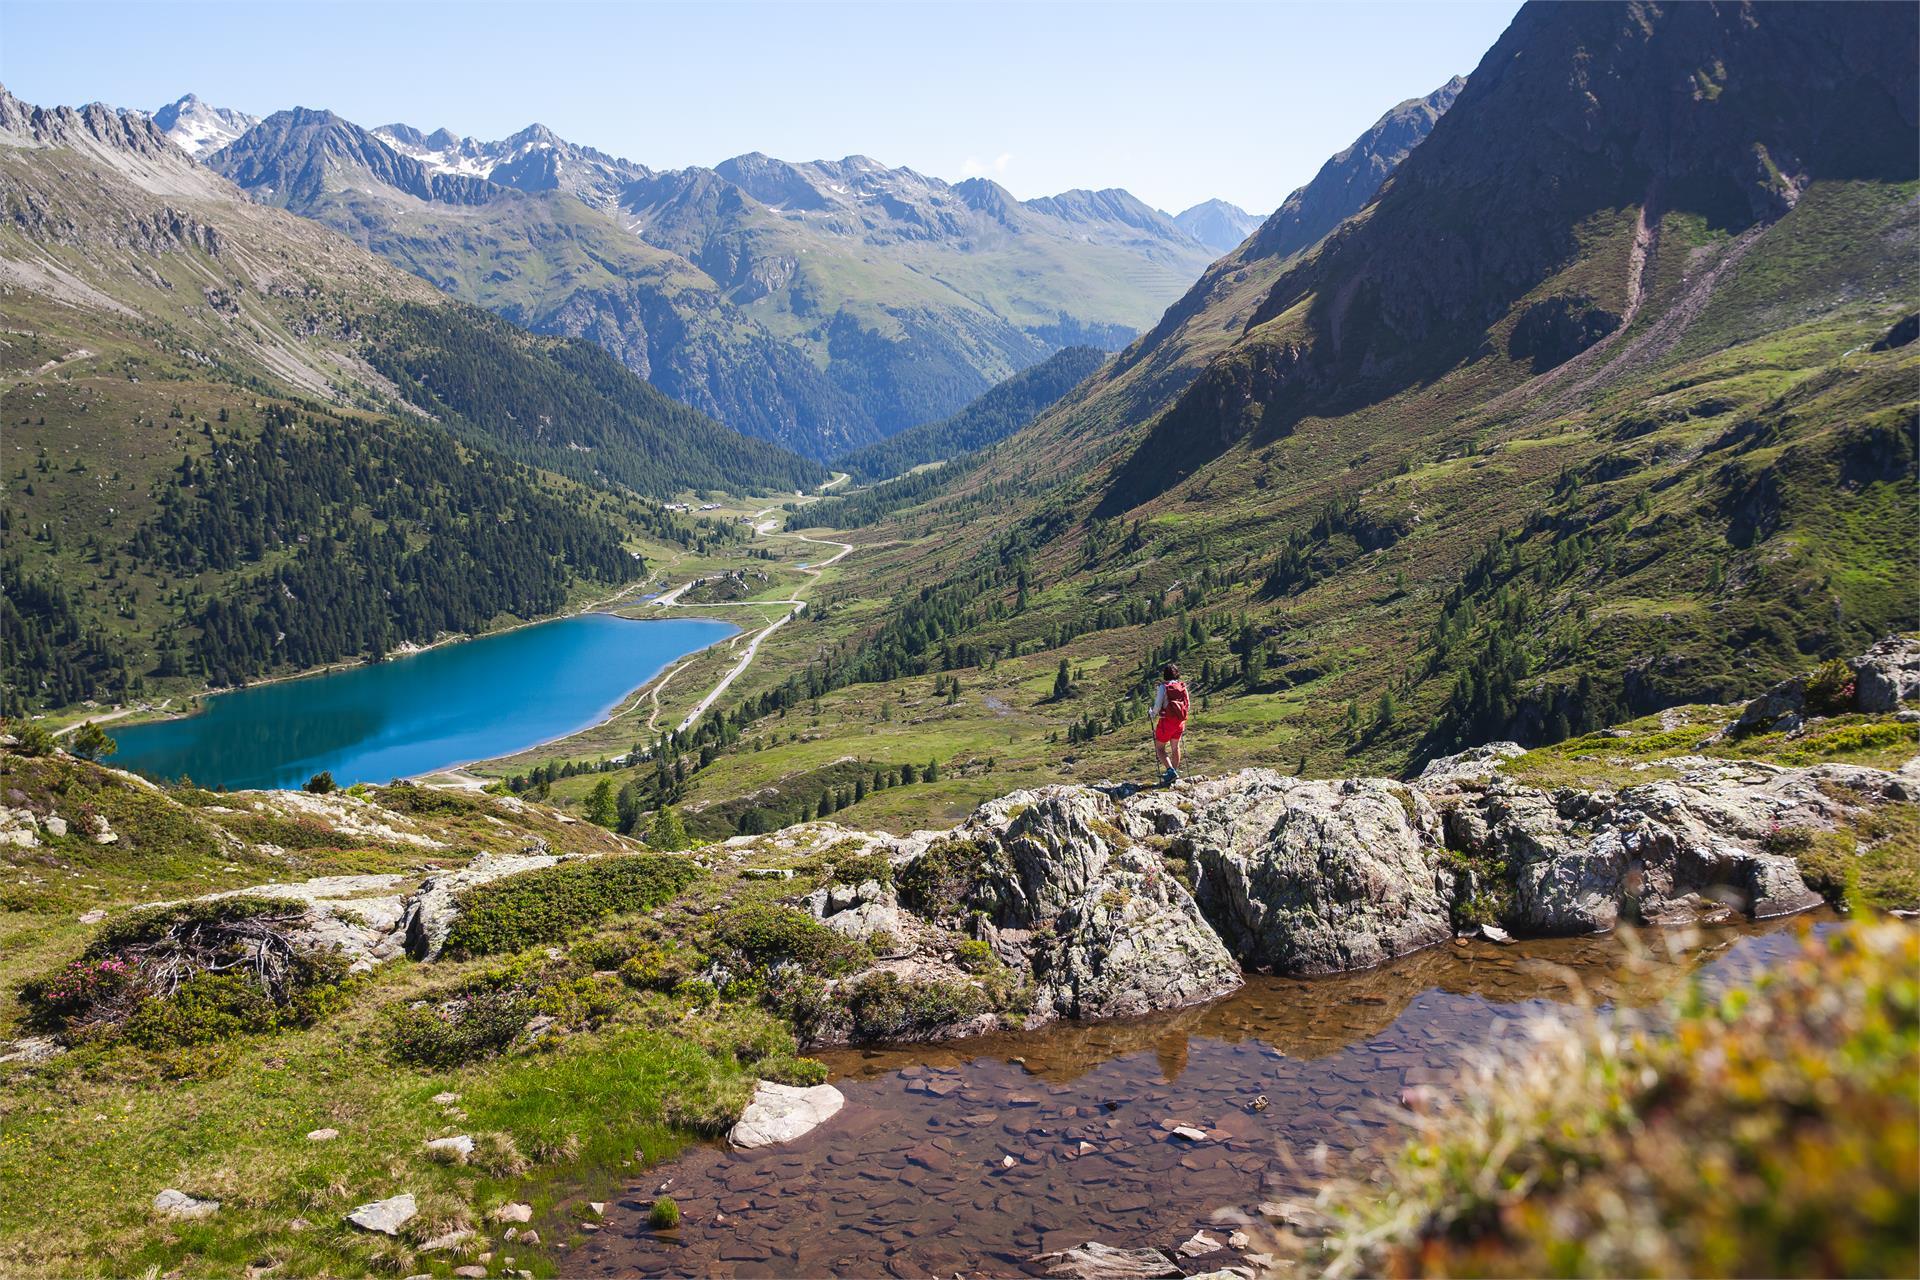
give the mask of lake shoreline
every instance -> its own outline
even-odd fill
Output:
[[[238,790],[292,788],[311,773],[332,772],[342,783],[425,777],[548,746],[607,722],[666,668],[739,634],[739,627],[720,619],[635,618],[603,606],[459,638],[496,641],[504,648],[481,648],[449,638],[379,663],[360,662],[251,684],[205,696],[193,712],[139,721],[120,737],[120,765],[155,778],[194,777],[200,784]],[[431,666],[407,667],[407,660],[432,656]],[[641,624],[636,631],[609,623]]]

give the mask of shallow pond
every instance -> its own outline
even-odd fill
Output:
[[[730,624],[704,620],[635,620],[589,613],[501,632],[382,662],[299,679],[257,685],[210,698],[204,710],[190,717],[110,729],[120,748],[111,763],[162,779],[189,777],[202,786],[265,788],[298,785],[325,769],[343,786],[403,777],[520,751],[597,723],[629,693],[676,660],[734,632]],[[635,737],[644,737],[643,722],[636,722]]]
[[[607,1209],[605,1230],[586,1239],[562,1265],[566,1275],[891,1276],[1040,1274],[1034,1255],[1088,1242],[1171,1249],[1203,1227],[1224,1242],[1230,1230],[1211,1220],[1216,1210],[1311,1188],[1319,1162],[1395,1136],[1389,1111],[1409,1085],[1448,1090],[1465,1056],[1574,997],[1610,1004],[1648,1003],[1694,972],[1717,984],[1743,975],[1794,948],[1802,926],[1825,927],[1831,916],[1801,918],[1692,936],[1646,935],[1647,953],[1620,936],[1438,947],[1372,972],[1310,981],[1253,977],[1241,992],[1207,1006],[1129,1022],[1073,1025],[937,1045],[841,1051],[825,1055],[848,1104],[837,1117],[801,1141],[748,1154],[704,1144],[657,1168]],[[686,1216],[678,1230],[654,1232],[645,1213],[663,1182]],[[1189,1274],[1215,1270],[1238,1259],[1229,1249],[1185,1261]],[[1178,1123],[1209,1131],[1206,1142],[1189,1142],[1169,1132]]]

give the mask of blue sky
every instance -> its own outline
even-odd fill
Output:
[[[259,114],[294,105],[329,108],[368,127],[396,121],[495,139],[537,120],[573,140],[659,168],[711,163],[753,149],[794,161],[859,153],[941,177],[993,176],[1023,199],[1072,187],[1121,186],[1170,211],[1215,195],[1264,214],[1391,105],[1471,70],[1517,9],[1516,0],[1447,3],[1243,4],[801,4],[107,3],[0,0],[0,80],[27,102],[156,107],[185,93]]]

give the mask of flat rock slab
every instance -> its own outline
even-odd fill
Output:
[[[196,1198],[177,1189],[169,1188],[157,1194],[153,1202],[153,1210],[171,1217],[194,1219],[209,1217],[220,1208],[220,1201]]]
[[[813,1130],[837,1113],[846,1100],[839,1090],[830,1085],[799,1087],[762,1080],[741,1117],[728,1134],[728,1141],[736,1147],[755,1148],[789,1142]]]
[[[393,1236],[398,1234],[400,1228],[417,1214],[417,1201],[412,1193],[404,1193],[387,1199],[358,1206],[347,1215],[348,1222],[361,1229]]]
[[[1046,1276],[1078,1280],[1155,1280],[1182,1276],[1182,1269],[1158,1249],[1122,1249],[1096,1242],[1088,1242],[1070,1250],[1038,1255],[1033,1261],[1046,1265]]]

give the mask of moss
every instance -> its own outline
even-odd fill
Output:
[[[979,973],[991,967],[996,961],[990,946],[984,940],[969,939],[959,943],[955,948],[954,961],[957,966],[971,973]]]
[[[654,1200],[649,1210],[648,1219],[649,1226],[656,1230],[671,1230],[680,1226],[682,1219],[681,1211],[671,1196],[660,1196]]]
[[[615,915],[648,910],[671,899],[704,873],[690,858],[664,854],[636,854],[577,861],[513,875],[465,890],[458,896],[460,915],[448,934],[444,950],[453,957],[493,954],[561,940],[576,930]]]

